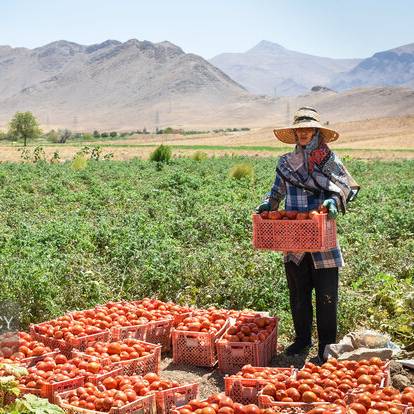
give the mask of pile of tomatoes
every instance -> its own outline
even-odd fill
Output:
[[[381,389],[376,388],[369,391],[365,391],[352,394],[352,402],[349,406],[350,410],[350,414],[379,414],[379,412],[387,412],[391,414],[402,414],[404,410],[400,405],[406,405],[410,404],[414,406],[414,387],[407,387],[401,392],[392,387],[385,387]]]
[[[111,342],[97,342],[85,349],[85,354],[97,357],[102,360],[110,359],[108,360],[113,363],[122,361],[131,360],[154,354],[156,346],[133,338],[127,338],[121,341]]]
[[[228,311],[223,310],[219,310],[215,308],[210,308],[206,310],[198,310],[194,312],[193,316],[187,317],[180,323],[178,325],[176,329],[182,331],[202,332],[215,334],[223,328],[227,321],[228,317]]]
[[[68,360],[66,356],[62,354],[58,354],[52,357],[45,357],[43,361],[38,362],[35,366],[27,369],[28,375],[19,378],[20,384],[28,388],[35,388],[40,389],[47,384],[56,383],[76,378],[89,376],[97,374],[104,374],[112,369],[108,366],[104,366],[98,361],[92,358],[88,360],[86,360],[79,358],[75,358]]]
[[[34,340],[30,334],[23,332],[16,333],[7,333],[2,335],[0,339],[0,362],[5,363],[11,363],[21,361],[27,358],[35,357],[39,357],[51,352],[51,349],[40,342],[36,340]]]
[[[256,343],[265,341],[268,336],[273,332],[276,326],[277,322],[276,318],[267,317],[259,315],[255,316],[256,317],[241,316],[237,319],[234,325],[229,327],[222,339],[222,341],[235,342],[251,342]]]
[[[280,210],[274,211],[265,211],[260,214],[261,218],[265,219],[276,220],[306,220],[313,219],[318,216],[322,213],[326,213],[324,211],[320,211],[314,210],[307,212],[290,211]]]

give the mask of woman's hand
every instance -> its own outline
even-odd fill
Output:
[[[337,217],[338,213],[337,205],[335,200],[331,198],[332,199],[327,199],[323,202],[322,206],[328,209],[328,216],[330,219],[334,219]]]
[[[264,202],[258,206],[257,206],[255,210],[257,214],[259,214],[265,211],[270,211],[271,209],[271,203],[268,201],[266,201]]]
[[[275,198],[271,197],[269,197],[265,199],[264,202],[257,207],[256,208],[256,213],[260,214],[261,213],[265,211],[273,211],[278,210],[279,205],[280,201]]]

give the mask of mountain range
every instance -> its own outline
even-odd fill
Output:
[[[222,70],[252,93],[274,96],[296,96],[304,93],[314,86],[318,85],[328,87],[338,91],[348,90],[356,87],[399,86],[414,87],[414,43],[389,50],[376,53],[372,56],[365,59],[335,59],[310,55],[289,50],[280,45],[267,41],[262,41],[244,53],[223,53],[213,58],[209,61]]]
[[[83,45],[63,40],[57,41],[34,49],[0,46],[0,127],[5,128],[9,120],[16,111],[31,110],[40,120],[45,129],[67,127],[75,130],[108,129],[125,130],[171,126],[180,127],[212,127],[278,125],[286,123],[295,105],[312,104],[324,111],[325,119],[334,121],[360,119],[364,117],[391,116],[395,113],[407,114],[414,113],[413,66],[414,46],[408,46],[377,54],[365,60],[321,58],[291,51],[270,42],[261,42],[245,54],[242,62],[249,62],[248,69],[241,70],[241,78],[225,69],[220,62],[229,61],[225,54],[208,61],[197,55],[185,52],[179,47],[167,41],[156,43],[132,39],[125,42],[109,40],[93,45]],[[310,92],[309,88],[317,83],[330,88],[315,88],[316,92]],[[240,53],[229,60],[236,63]],[[397,69],[405,72],[398,77]],[[356,85],[359,89],[345,90]],[[388,70],[391,61],[394,71]],[[388,83],[399,87],[387,87]]]

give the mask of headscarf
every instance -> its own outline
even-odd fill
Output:
[[[337,196],[339,210],[345,213],[347,203],[355,198],[360,188],[346,169],[337,155],[323,142],[323,138],[317,129],[309,144],[303,147],[299,143],[298,138],[295,151],[281,156],[277,169],[277,172],[287,181],[297,187],[305,189],[314,193],[318,194],[322,191],[327,191]]]

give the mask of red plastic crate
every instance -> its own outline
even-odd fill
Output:
[[[173,326],[174,320],[172,318],[168,319],[160,320],[156,321],[152,321],[147,324],[147,328],[145,337],[145,341],[151,343],[156,344],[160,344],[162,347],[162,352],[168,352],[171,347],[171,333]]]
[[[253,214],[253,248],[286,252],[315,252],[324,251],[336,247],[337,243],[336,230],[336,224],[335,220],[328,219],[328,214],[319,214],[312,219],[302,220],[278,220],[264,219],[258,214]]]
[[[91,335],[87,335],[80,337],[74,338],[69,341],[64,341],[66,340],[52,338],[41,334],[36,330],[39,325],[40,326],[48,322],[44,322],[44,323],[37,325],[30,325],[30,333],[33,338],[41,342],[47,346],[52,349],[59,349],[61,353],[65,354],[66,356],[70,358],[72,350],[75,349],[83,351],[89,346],[94,343],[100,341],[110,341],[110,330],[104,330],[101,332]]]
[[[169,414],[172,409],[176,407],[180,407],[186,404],[190,401],[198,397],[199,389],[199,384],[195,383],[181,386],[174,388],[156,392],[156,396],[157,414]]]
[[[225,342],[222,340],[218,340],[216,344],[218,360],[218,365],[221,372],[230,374],[238,372],[244,365],[250,365],[258,367],[264,367],[269,364],[273,357],[277,352],[278,318],[271,318],[276,321],[276,325],[274,329],[264,341],[259,343],[245,342]]]
[[[256,378],[243,378],[231,376],[227,376],[224,378],[225,394],[228,396],[235,402],[247,405],[248,404],[258,404],[258,394],[269,382],[268,380]],[[289,368],[277,368],[259,367],[255,367],[255,371],[271,369],[275,374],[287,374],[291,377],[295,375],[295,370],[293,367]]]
[[[173,329],[172,334],[173,362],[179,364],[179,363],[197,366],[213,367],[217,362],[216,342],[223,334],[229,325],[228,319],[221,329],[217,333],[182,331]]]
[[[120,408],[111,408],[107,414],[156,414],[155,394],[150,394],[140,398]],[[56,400],[57,405],[64,409],[67,414],[103,414],[103,411],[95,411],[73,406],[63,401],[63,400],[68,394],[68,392],[64,392],[57,395]]]
[[[18,386],[22,394],[33,394],[49,400],[49,402],[54,403],[56,402],[56,393],[62,392],[75,389],[84,385],[85,380],[84,376],[71,379],[55,383],[48,383],[40,388],[29,388],[22,386]]]

